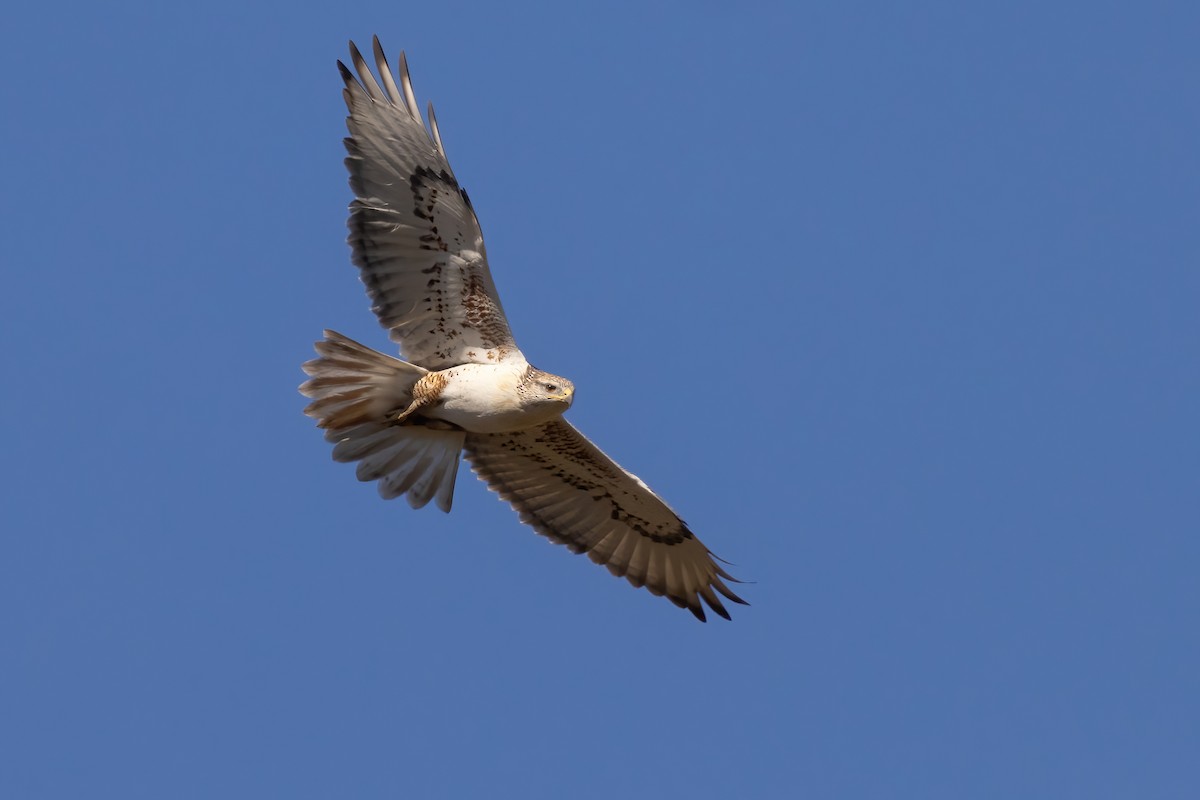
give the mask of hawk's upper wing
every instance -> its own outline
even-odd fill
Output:
[[[399,88],[375,37],[374,52],[382,89],[353,42],[349,46],[357,77],[338,61],[345,84],[344,96],[349,112],[346,162],[356,199],[351,203],[349,244],[378,318],[408,359],[432,370],[467,362],[489,363],[519,355],[488,268],[481,230],[467,195],[458,184],[447,161],[431,104],[427,131],[417,106],[405,59],[401,53]]]
[[[606,565],[611,572],[689,609],[700,621],[706,619],[700,597],[719,615],[730,618],[714,590],[733,602],[745,604],[721,579],[734,580],[714,559],[709,550],[693,535],[684,522],[638,478],[620,467],[563,419],[515,433],[467,434],[464,451],[475,472],[518,511],[522,520],[550,539],[578,553],[585,551],[594,562]]]

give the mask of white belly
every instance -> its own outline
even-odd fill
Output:
[[[561,409],[527,408],[523,406],[518,386],[525,371],[524,364],[467,364],[445,370],[447,382],[441,393],[437,405],[421,412],[425,416],[444,420],[471,432],[494,433],[520,430],[535,426],[561,415]]]

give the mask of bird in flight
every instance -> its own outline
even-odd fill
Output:
[[[378,80],[355,45],[349,44],[353,72],[339,61],[348,111],[347,166],[354,198],[350,206],[348,241],[374,312],[405,360],[386,355],[328,329],[314,347],[319,357],[302,365],[308,377],[299,390],[312,401],[304,410],[323,429],[338,462],[356,462],[359,481],[377,481],[382,498],[405,496],[414,509],[434,501],[446,513],[451,507],[460,456],[464,454],[479,477],[540,534],[607,567],[610,572],[705,619],[704,605],[729,620],[722,598],[745,605],[723,580],[735,581],[671,508],[637,477],[620,467],[562,417],[575,396],[572,381],[533,367],[515,343],[489,269],[481,229],[469,199],[449,166],[432,104],[425,127],[402,52],[397,83],[376,36],[373,47]]]

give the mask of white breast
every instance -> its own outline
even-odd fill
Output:
[[[444,370],[447,382],[441,393],[439,405],[427,412],[427,416],[443,419],[471,432],[488,433],[517,430],[536,424],[542,420],[527,420],[517,388],[525,372],[526,364],[466,364]]]

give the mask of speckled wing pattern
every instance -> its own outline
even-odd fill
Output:
[[[700,599],[723,618],[730,618],[717,593],[736,603],[745,604],[721,579],[733,580],[678,516],[639,479],[616,464],[565,420],[556,420],[537,427],[512,433],[466,434],[465,453],[475,472],[519,513],[521,519],[539,533],[577,553],[587,553],[592,561],[606,566],[612,573],[690,610],[700,621],[706,618]]]
[[[357,77],[341,61],[337,62],[344,80],[350,137],[345,140],[351,188],[356,196],[350,207],[349,244],[377,316],[408,360],[432,370],[464,363],[490,363],[519,355],[488,268],[481,229],[466,192],[458,185],[446,157],[431,104],[428,130],[422,120],[402,53],[398,86],[376,37],[374,55],[382,87],[352,42],[351,57]]]

